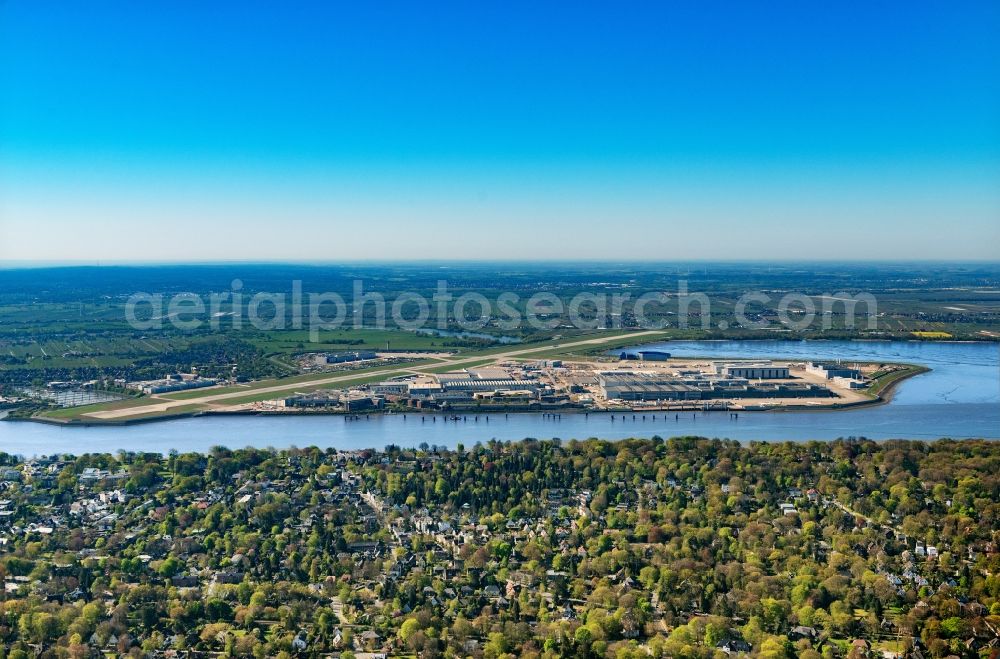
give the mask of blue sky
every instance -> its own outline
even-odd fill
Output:
[[[949,258],[1000,259],[1000,6],[997,2],[546,3],[333,3],[61,2],[6,0],[0,14],[0,259],[177,260],[400,258]]]

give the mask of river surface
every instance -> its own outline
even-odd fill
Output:
[[[452,447],[461,442],[468,446],[478,441],[594,437],[610,439],[633,437],[696,435],[743,440],[826,440],[847,437],[934,439],[941,437],[964,438],[1000,438],[1000,345],[970,343],[807,341],[721,341],[717,342],[672,342],[647,345],[684,357],[809,359],[919,363],[933,370],[899,384],[889,404],[838,411],[788,412],[743,412],[734,420],[725,412],[671,414],[643,415],[621,415],[570,413],[554,418],[538,414],[493,414],[456,422],[437,417],[412,414],[378,415],[351,421],[339,416],[204,416],[128,426],[68,427],[22,422],[0,422],[0,451],[25,455],[129,450],[140,451],[204,451],[215,445],[268,447],[315,446],[345,449],[381,448],[389,444],[413,447],[422,443]]]

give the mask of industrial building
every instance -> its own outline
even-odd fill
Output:
[[[539,360],[530,364],[524,365],[525,370],[535,370],[553,368],[563,368],[563,360],[553,359],[550,360]]]
[[[283,403],[285,408],[315,408],[351,412],[362,411],[382,408],[384,402],[381,397],[365,394],[355,391],[342,391],[332,390],[295,395],[284,399]]]
[[[503,400],[533,400],[539,398],[540,382],[532,379],[514,379],[504,368],[488,367],[459,372],[422,377],[402,382],[396,381],[381,383],[372,387],[373,392],[382,394],[399,396],[399,385],[406,384],[406,395],[411,401],[422,403],[460,403],[478,400],[482,401]]]
[[[853,379],[861,378],[861,373],[859,369],[848,367],[838,363],[824,362],[810,362],[806,367],[806,371],[814,375],[828,379],[838,378],[837,377]]]
[[[215,379],[209,378],[201,378],[194,374],[175,374],[159,380],[129,383],[126,387],[141,391],[145,394],[149,395],[182,391],[213,386],[219,382]]]
[[[602,395],[609,400],[696,400],[701,399],[701,392],[695,387],[684,383],[678,379],[667,376],[660,376],[651,374],[613,371],[598,373],[598,384]]]
[[[670,359],[670,353],[660,350],[654,350],[641,350],[633,352],[624,351],[619,354],[619,359],[623,361],[630,360],[655,361],[666,361]]]
[[[409,390],[410,382],[403,380],[389,380],[371,385],[371,389],[374,394],[386,396],[405,396]]]
[[[443,386],[435,379],[430,377],[424,377],[408,382],[407,394],[411,397],[427,397],[442,393],[444,390]]]
[[[789,366],[779,366],[769,361],[763,362],[742,362],[720,363],[714,364],[714,369],[717,374],[732,378],[743,378],[751,380],[758,379],[790,379]]]
[[[438,377],[438,382],[446,391],[457,392],[484,392],[502,390],[522,389],[526,387],[532,388],[530,382],[516,380],[512,378],[487,379],[466,377],[453,377],[449,375],[443,375]]]
[[[518,402],[528,402],[536,398],[535,392],[527,389],[521,390],[503,390],[484,392],[477,392],[473,394],[473,399],[482,401],[511,403]]]
[[[598,384],[600,392],[607,400],[638,401],[703,400],[743,398],[819,398],[836,396],[831,390],[815,384],[792,382],[754,383],[744,378],[715,377],[710,375],[674,376],[666,374],[626,371],[609,371],[598,373]]]
[[[832,383],[835,386],[851,390],[859,390],[866,389],[871,383],[866,379],[850,378],[837,376],[830,379]]]
[[[377,359],[377,354],[373,351],[365,350],[355,351],[332,353],[325,354],[325,360],[327,364],[333,364],[346,363],[366,360]]]

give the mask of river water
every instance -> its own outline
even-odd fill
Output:
[[[803,412],[743,412],[734,421],[724,412],[651,416],[622,415],[567,413],[556,419],[539,414],[501,414],[455,422],[442,416],[378,415],[351,421],[339,416],[205,416],[129,426],[67,427],[21,422],[0,422],[0,451],[25,455],[129,450],[140,451],[203,451],[215,445],[268,447],[315,446],[346,449],[381,448],[389,444],[415,446],[423,443],[453,447],[460,442],[468,446],[478,441],[594,437],[609,439],[693,434],[742,440],[826,440],[852,436],[923,439],[984,437],[1000,439],[1000,345],[975,343],[722,341],[716,342],[673,342],[643,346],[666,350],[677,356],[840,360],[920,363],[933,370],[900,383],[890,404],[848,410]]]

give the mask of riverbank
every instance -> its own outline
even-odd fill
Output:
[[[427,444],[452,447],[492,441],[514,441],[524,438],[601,439],[614,440],[636,437],[695,435],[749,441],[826,441],[861,436],[877,440],[899,439],[976,438],[1000,439],[1000,346],[977,343],[942,342],[772,341],[717,342],[673,341],[656,346],[680,358],[699,354],[701,359],[722,360],[738,355],[751,359],[810,360],[876,363],[915,364],[931,368],[883,389],[880,401],[839,410],[784,409],[777,413],[744,413],[735,418],[724,412],[693,412],[644,415],[579,414],[514,413],[455,422],[403,414],[383,414],[352,420],[340,415],[187,414],[157,423],[74,425],[43,423],[0,423],[0,451],[10,454],[34,455],[60,453],[135,451],[139,452],[206,451],[217,445],[264,448],[313,445],[346,450]]]
[[[843,402],[801,404],[788,399],[770,403],[765,399],[753,404],[718,401],[690,402],[598,408],[575,406],[534,406],[516,405],[487,409],[463,409],[424,411],[415,409],[397,410],[393,409],[364,411],[360,416],[405,415],[433,417],[458,417],[521,414],[557,413],[598,415],[706,412],[757,413],[806,412],[833,412],[886,404],[891,401],[894,390],[905,380],[932,370],[927,367],[914,364],[892,364],[901,368],[885,375],[885,379],[873,382],[871,395],[868,399]],[[230,410],[192,410],[141,417],[101,419],[69,418],[56,418],[36,415],[31,417],[3,419],[10,421],[27,421],[66,427],[130,426],[187,418],[217,416],[262,416],[295,417],[330,416],[350,418],[357,418],[360,413],[325,409],[290,408],[282,410],[258,410],[252,409]]]

